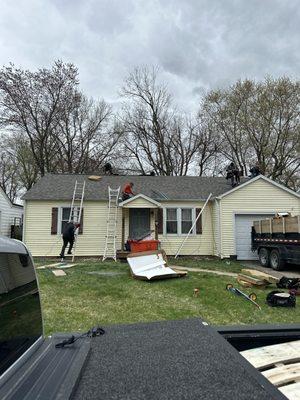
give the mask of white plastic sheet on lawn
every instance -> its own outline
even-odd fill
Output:
[[[142,255],[141,256],[129,257],[127,259],[133,275],[137,277],[143,278],[149,280],[153,278],[157,278],[167,276],[177,276],[177,274],[174,270],[167,266],[162,254],[158,254]]]

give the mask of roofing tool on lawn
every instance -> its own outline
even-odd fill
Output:
[[[226,287],[226,289],[234,294],[242,297],[249,301],[253,304],[259,309],[261,310],[261,308],[257,302],[256,304],[256,301],[257,297],[255,293],[250,293],[252,294],[248,295],[237,288],[233,287],[233,285],[231,284],[227,284]]]
[[[194,297],[198,297],[199,291],[199,289],[198,288],[194,288]]]

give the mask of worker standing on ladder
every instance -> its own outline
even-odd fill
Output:
[[[128,183],[127,182],[123,188],[122,193],[122,200],[124,201],[134,196],[133,189],[132,191],[134,184],[131,182]]]
[[[59,257],[63,259],[65,256],[65,252],[66,248],[68,245],[69,244],[68,254],[72,254],[72,250],[74,242],[75,237],[75,233],[76,229],[79,229],[80,225],[81,224],[77,223],[74,225],[73,222],[68,222],[65,226],[63,230],[63,236],[62,234],[63,242],[63,246]]]

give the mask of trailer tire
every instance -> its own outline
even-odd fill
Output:
[[[270,254],[268,249],[264,247],[261,247],[259,250],[258,254],[260,263],[263,267],[269,267],[270,265]]]
[[[283,270],[285,265],[285,261],[283,260],[282,259],[278,250],[277,249],[273,249],[270,254],[270,264],[271,268],[278,271]]]

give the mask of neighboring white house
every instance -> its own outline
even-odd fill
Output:
[[[131,199],[119,203],[116,237],[118,250],[123,250],[124,243],[129,237],[133,238],[151,230],[154,237],[160,241],[162,247],[168,255],[174,255],[204,204],[209,194],[212,193],[212,197],[193,231],[181,250],[181,255],[200,256],[236,257],[240,259],[252,259],[258,257],[251,250],[251,225],[254,220],[273,216],[278,212],[289,212],[293,215],[300,215],[300,195],[262,175],[252,179],[243,179],[241,185],[233,189],[228,181],[221,177],[169,176],[103,176],[99,182],[89,181],[88,175],[50,174],[43,177],[25,194],[24,221],[24,240],[34,256],[58,256],[61,246],[61,234],[62,228],[69,218],[70,207],[75,181],[86,181],[85,199],[83,209],[81,229],[76,251],[78,256],[102,256],[105,246],[108,206],[108,187],[117,188],[130,181],[134,182],[134,191],[137,195]]]
[[[3,190],[0,187],[0,235],[8,237],[11,237],[11,226],[17,223],[18,225],[22,221],[23,217],[23,206],[12,203]]]

